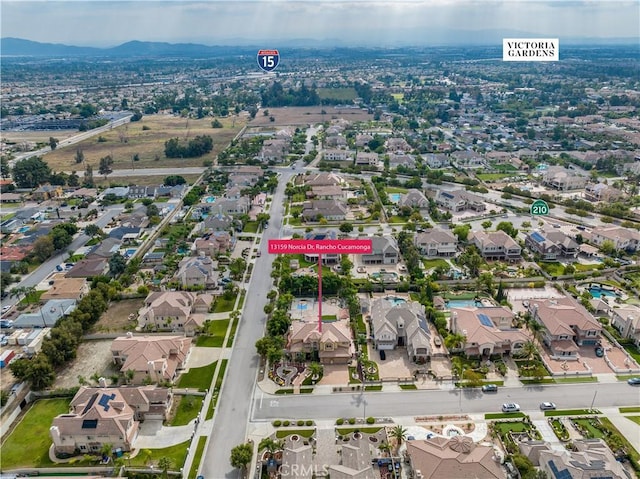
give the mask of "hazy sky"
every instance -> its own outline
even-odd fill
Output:
[[[265,44],[265,48],[277,48],[277,43],[297,39],[309,39],[353,45],[374,45],[448,43],[465,38],[466,31],[476,38],[487,32],[488,43],[496,40],[491,37],[504,32],[524,33],[555,38],[578,37],[601,38],[640,37],[640,0],[624,0],[389,0],[385,1],[339,0],[186,1],[178,0],[154,1],[44,1],[0,0],[1,36],[23,38],[37,41],[89,46],[114,46],[130,40],[203,43],[208,45],[225,44]]]

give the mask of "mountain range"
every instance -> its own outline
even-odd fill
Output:
[[[337,40],[288,39],[279,41],[271,40],[268,45],[248,45],[246,41],[238,40],[236,46],[226,45],[211,46],[195,43],[171,43],[165,42],[131,41],[112,47],[105,48],[77,46],[54,43],[44,43],[12,37],[0,38],[0,56],[35,56],[39,57],[78,56],[122,57],[185,56],[189,57],[226,55],[230,53],[255,55],[257,48],[281,48],[322,49],[351,46]],[[473,45],[477,46],[486,45],[502,48],[502,38],[512,37],[536,37],[525,32],[513,31],[486,31],[484,32],[458,32],[457,41],[450,46]],[[637,44],[637,38],[609,38],[605,39],[585,38],[567,38],[560,41],[560,45],[596,45]],[[425,35],[422,39],[421,45],[445,46],[437,39],[442,37],[431,32],[430,36]],[[395,42],[389,45],[375,45],[380,48],[388,47],[395,48],[412,45],[407,42]]]

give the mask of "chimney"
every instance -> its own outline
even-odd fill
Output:
[[[54,444],[56,445],[60,445],[62,441],[60,432],[58,426],[51,426],[50,429],[50,434]]]
[[[99,387],[104,388],[108,387],[107,386],[106,378],[102,377],[100,377],[98,381],[99,385]]]

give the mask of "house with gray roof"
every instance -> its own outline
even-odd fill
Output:
[[[397,205],[401,207],[407,206],[412,208],[425,209],[429,207],[429,202],[425,195],[421,191],[417,189],[409,189],[406,193],[401,195]]]
[[[342,202],[334,199],[328,200],[316,200],[305,202],[303,206],[302,216],[305,221],[319,221],[322,217],[328,221],[341,221],[345,220],[348,209],[346,205]]]
[[[458,238],[451,231],[439,228],[430,228],[418,233],[414,237],[414,243],[422,255],[429,257],[451,257],[456,255],[457,251]]]
[[[370,320],[373,344],[376,350],[389,350],[403,347],[407,349],[407,354],[412,361],[420,363],[429,359],[431,352],[430,339],[431,335],[426,318],[424,306],[416,302],[408,301],[397,305],[385,298],[380,298],[373,301],[371,305]]]
[[[373,265],[377,264],[382,265],[388,265],[397,264],[400,259],[400,252],[395,238],[391,236],[374,236],[372,237],[363,237],[358,239],[371,239],[372,243],[372,252],[367,254],[360,255],[362,265]]]
[[[435,197],[436,204],[454,213],[470,210],[480,212],[485,210],[486,206],[481,196],[462,190],[444,191],[446,190],[438,190]]]
[[[48,301],[37,311],[29,313],[24,313],[17,317],[13,324],[14,328],[32,328],[53,327],[59,319],[71,313],[76,307],[76,299],[53,299]]]
[[[516,262],[521,260],[522,249],[516,241],[503,231],[499,230],[494,232],[474,231],[470,232],[468,241],[477,247],[482,257],[487,260],[503,260],[511,262]]]
[[[573,239],[561,231],[550,231],[534,230],[527,234],[525,241],[525,246],[529,248],[532,252],[539,254],[543,261],[554,261],[559,258],[576,258],[579,251],[579,244]]]
[[[181,260],[178,265],[178,269],[174,277],[179,280],[182,285],[187,288],[194,287],[200,287],[204,289],[215,289],[218,279],[218,273],[215,269],[214,261],[210,257],[201,256],[197,257],[186,257]]]

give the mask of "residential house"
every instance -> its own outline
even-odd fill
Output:
[[[442,168],[446,167],[450,165],[450,157],[444,154],[435,154],[431,153],[423,156],[423,161],[429,168],[436,169]]]
[[[119,252],[122,242],[121,240],[116,237],[107,237],[98,244],[93,247],[87,254],[85,258],[89,259],[96,258],[100,258],[109,259],[115,254]]]
[[[415,156],[409,154],[401,153],[390,153],[389,156],[389,168],[392,169],[402,166],[406,168],[413,169],[416,167],[416,161]]]
[[[117,219],[120,223],[120,227],[133,228],[146,228],[149,224],[149,219],[146,213],[146,208],[143,204],[139,206],[130,212],[118,215]]]
[[[322,159],[325,161],[345,161],[351,159],[355,152],[349,150],[341,149],[327,149],[322,151]]]
[[[322,186],[342,186],[344,182],[343,178],[337,174],[332,172],[321,172],[319,173],[313,173],[308,175],[304,175],[302,179],[305,186],[315,187]]]
[[[238,224],[238,220],[234,219],[234,217],[230,215],[218,214],[214,214],[206,217],[203,222],[204,224],[203,230],[208,231],[230,231],[236,228]]]
[[[331,148],[346,148],[348,144],[346,138],[339,134],[329,135],[324,138],[323,146]]]
[[[373,140],[373,136],[369,134],[357,134],[355,138],[355,145],[358,147],[363,147],[368,146],[369,142]]]
[[[46,184],[41,186],[34,191],[32,195],[32,199],[36,201],[45,201],[49,199],[62,197],[64,193],[62,187],[58,185],[52,185]]]
[[[542,179],[542,184],[551,188],[563,191],[580,189],[585,187],[588,177],[582,175],[575,170],[562,167],[562,166],[553,165],[548,167],[548,169],[543,172]]]
[[[112,358],[115,365],[120,367],[121,372],[131,384],[142,384],[150,381],[156,383],[173,382],[176,378],[179,371],[183,369],[190,351],[192,340],[182,336],[135,336],[128,332],[126,336],[117,338],[113,341],[111,346]],[[132,378],[128,376],[128,371],[133,371]]]
[[[205,234],[204,238],[199,238],[195,239],[191,250],[198,256],[205,256],[214,257],[220,253],[226,253],[232,249],[234,242],[234,238],[226,231],[215,231]]]
[[[286,440],[285,446],[283,449],[281,466],[277,469],[280,474],[280,479],[315,479],[314,471],[316,470],[313,461],[314,455],[313,446],[301,440],[292,440],[290,435]]]
[[[318,360],[323,364],[347,364],[354,358],[355,350],[351,335],[351,329],[348,320],[341,319],[331,322],[323,322],[321,331],[319,331],[317,321],[293,321],[287,336],[286,352],[298,360]]]
[[[53,284],[49,289],[40,296],[40,301],[47,301],[57,299],[71,299],[76,301],[76,302],[83,298],[90,290],[89,284],[85,278],[67,278],[62,274],[56,274],[52,280]]]
[[[594,346],[599,342],[602,330],[602,326],[584,307],[571,297],[530,301],[528,309],[533,319],[543,326],[542,335],[542,341],[550,350],[550,356],[555,359],[578,360],[579,346]]]
[[[340,456],[341,464],[336,465],[332,464],[327,467],[328,475],[333,479],[374,479],[380,476],[379,472],[374,471],[372,464],[372,458],[368,441],[364,440],[361,434],[356,434],[357,439],[351,439],[348,444],[343,444],[341,450]]]
[[[129,187],[125,186],[121,187],[119,186],[117,187],[111,187],[104,190],[100,196],[103,198],[109,196],[114,196],[121,199],[127,198],[129,194]]]
[[[205,316],[213,301],[213,296],[208,294],[199,294],[183,291],[165,291],[150,293],[145,300],[144,306],[138,312],[138,323],[140,327],[153,330],[184,331],[189,335],[193,334],[195,330],[204,324]]]
[[[342,200],[346,199],[346,193],[341,187],[332,185],[330,186],[315,186],[310,190],[306,192],[307,198],[321,200],[342,199]]]
[[[92,278],[98,276],[102,276],[107,274],[109,270],[108,260],[105,257],[84,258],[78,261],[66,274],[66,278]]]
[[[114,238],[118,240],[122,243],[131,243],[137,241],[141,237],[142,233],[142,229],[138,227],[131,227],[119,226],[109,231],[108,236],[110,238]]]
[[[431,334],[426,319],[424,307],[417,302],[409,301],[403,303],[395,304],[386,298],[380,298],[372,301],[370,315],[370,329],[374,347],[378,350],[387,350],[405,347],[409,358],[415,362],[421,363],[427,361],[431,353],[430,340]]]
[[[96,198],[98,194],[97,188],[86,188],[82,187],[77,189],[70,194],[69,197],[72,198],[88,199],[89,198]]]
[[[462,151],[454,151],[451,155],[451,161],[455,167],[462,169],[475,169],[482,168],[486,167],[486,162],[482,155],[474,151],[468,150]]]
[[[613,479],[632,479],[632,475],[616,458],[606,443],[601,439],[574,439],[572,442],[573,450],[568,450],[564,448],[554,448],[548,443],[541,441],[526,441],[519,444],[520,452],[529,458],[531,462],[550,478],[583,479],[608,478]]]
[[[305,240],[336,240],[336,232],[331,230],[328,231],[322,231],[310,232],[305,235]],[[341,260],[341,255],[334,253],[324,253],[322,256],[322,265],[330,265],[339,264]],[[308,262],[317,264],[318,260],[318,253],[304,253],[304,260]]]
[[[139,422],[135,420],[135,412],[132,407],[128,405],[125,399],[118,389],[106,389],[98,388],[89,395],[85,394],[84,388],[77,392],[78,401],[73,400],[70,407],[70,413],[60,415],[54,418],[50,430],[55,452],[59,454],[99,454],[104,444],[110,444],[113,450],[130,451],[137,436],[139,428]]]
[[[140,186],[135,185],[129,186],[128,197],[129,199],[152,198],[152,199],[156,197],[156,192],[155,194],[156,186]]]
[[[519,329],[513,327],[514,313],[503,306],[498,307],[475,307],[455,308],[451,309],[451,329],[453,333],[465,335],[466,339],[463,349],[466,356],[471,357],[489,357],[494,354],[509,355],[521,351],[525,343],[529,340],[528,336]]]
[[[246,196],[243,196],[237,199],[230,199],[222,198],[213,203],[210,209],[211,213],[215,215],[221,215],[225,216],[227,215],[236,216],[248,214],[251,208],[251,203],[250,198]]]
[[[525,245],[534,253],[538,253],[543,261],[554,261],[560,258],[573,258],[577,257],[580,245],[573,239],[561,231],[545,231],[535,230],[527,234],[525,241]]]
[[[17,218],[13,217],[4,221],[0,225],[0,232],[6,234],[12,234],[17,232],[21,228],[25,225],[24,220]],[[5,194],[1,195],[4,196]]]
[[[348,210],[347,206],[343,202],[333,199],[335,200],[316,200],[305,202],[303,206],[302,216],[305,221],[318,221],[323,218],[329,221],[344,221]]]
[[[611,324],[620,334],[623,338],[632,340],[636,346],[640,346],[640,306],[633,304],[626,304],[619,307],[617,305],[611,309]]]
[[[59,319],[71,313],[76,308],[76,301],[73,299],[51,299],[46,302],[39,310],[32,312],[20,314],[13,323],[14,328],[36,328],[53,327]]]
[[[355,159],[355,165],[367,166],[371,166],[378,167],[380,163],[380,161],[378,153],[372,152],[357,151]]]
[[[613,202],[622,199],[625,193],[620,190],[603,183],[591,183],[585,186],[585,199],[589,201],[596,201]]]
[[[522,258],[521,256],[522,250],[519,244],[504,231],[499,230],[494,232],[474,231],[470,232],[468,241],[477,247],[482,257],[487,260],[502,260],[510,262],[519,262]]]
[[[468,436],[458,435],[450,438],[442,436],[435,436],[425,440],[410,440],[406,441],[407,453],[415,479],[465,478],[484,479],[507,479],[506,471],[495,458],[494,446],[489,445],[477,444]]]
[[[632,229],[618,226],[609,226],[607,227],[597,227],[592,230],[590,241],[600,247],[607,241],[611,242],[616,250],[621,251],[633,252],[639,250],[640,242],[640,232]]]
[[[161,198],[165,197],[174,198],[182,198],[188,189],[188,185],[184,184],[170,186],[168,185],[161,185],[155,188],[154,193],[156,197]]]
[[[432,228],[416,234],[414,237],[414,243],[422,255],[429,257],[451,257],[456,255],[457,251],[458,238],[451,231],[438,228]]]
[[[403,138],[391,137],[386,140],[384,145],[387,152],[395,153],[398,152],[408,153],[413,149],[409,143]]]
[[[282,139],[268,139],[270,140],[265,140],[257,157],[261,162],[274,162],[279,163],[283,162],[286,158],[289,146],[289,142]]]
[[[397,204],[399,208],[406,206],[412,208],[425,209],[429,207],[429,202],[425,195],[421,191],[417,189],[409,189],[406,193],[401,195],[399,200]]]
[[[23,200],[23,194],[19,193],[5,192],[7,193],[2,193],[0,196],[0,202],[5,203],[21,203]]]
[[[481,196],[462,190],[446,191],[442,190],[438,190],[435,197],[436,204],[452,212],[457,213],[467,210],[471,210],[477,212],[481,212],[486,210],[486,206]]]
[[[384,265],[390,265],[397,264],[400,259],[400,252],[395,238],[391,236],[373,236],[371,237],[364,237],[358,239],[371,239],[372,243],[372,252],[370,253],[360,255],[360,260],[363,265],[373,265],[377,264]]]
[[[174,277],[179,280],[182,286],[188,288],[199,287],[203,289],[214,289],[217,284],[219,275],[215,268],[214,262],[210,257],[202,256],[196,257],[185,257],[178,263],[178,269]]]

